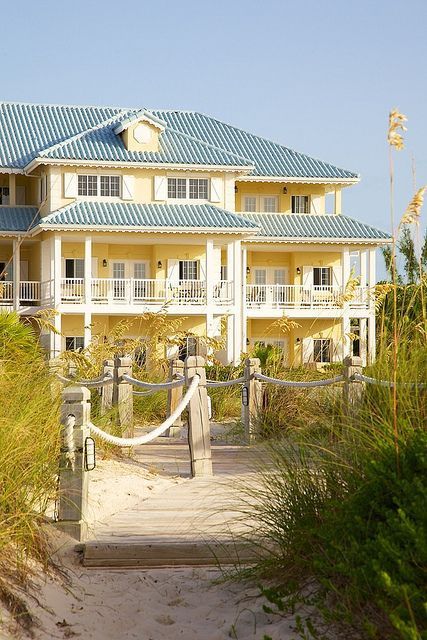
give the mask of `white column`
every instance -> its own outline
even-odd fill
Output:
[[[91,290],[92,268],[92,240],[91,236],[86,236],[84,244],[84,300],[86,305],[91,305]]]
[[[342,332],[343,356],[343,360],[347,356],[351,355],[351,341],[349,336],[350,332],[350,317],[346,314],[342,319]]]
[[[16,204],[16,178],[15,174],[9,174],[9,205],[11,206],[15,206]]]
[[[92,316],[91,311],[86,311],[84,314],[84,348],[88,347],[91,341],[92,337]]]
[[[212,239],[206,239],[205,258],[206,289],[206,337],[209,338],[213,337],[213,293],[215,273],[214,269],[215,265],[214,258],[214,245]],[[211,353],[207,353],[208,357],[212,355]]]
[[[366,248],[365,250],[361,250],[360,255],[360,283],[361,287],[366,287],[368,283],[368,269],[367,271],[368,254]]]
[[[233,362],[234,354],[233,335],[234,337],[234,314],[230,314],[227,316],[226,331],[226,354],[227,364],[231,364]]]
[[[61,288],[62,266],[62,240],[60,235],[55,234],[51,241],[52,242],[51,251],[51,276],[53,295],[53,308],[58,311],[61,301]],[[51,335],[51,358],[54,358],[60,355],[62,344],[62,336],[52,332]],[[61,317],[58,312],[54,319],[54,325],[57,331],[61,332]]]
[[[376,351],[376,322],[375,315],[370,315],[368,318],[368,352],[367,356],[369,365],[375,361]]]
[[[20,305],[20,244],[21,244],[19,239],[13,239],[13,256],[12,260],[13,272],[13,309],[18,312]]]
[[[368,285],[371,289],[375,286],[376,282],[376,250],[376,248],[369,249],[369,266]]]
[[[342,279],[344,291],[350,276],[350,252],[349,247],[344,247],[342,251]]]
[[[246,285],[247,277],[246,279],[247,263],[247,248],[242,246],[242,310],[241,314],[242,318],[242,351],[246,352],[248,351],[247,342],[247,315],[246,292]]]
[[[236,366],[240,362],[242,350],[242,335],[243,329],[242,306],[242,292],[243,288],[242,271],[242,255],[241,240],[236,240],[233,244],[234,257],[233,262],[234,272],[233,276],[234,286],[234,305],[235,309],[234,324],[234,354],[233,361]]]
[[[368,361],[367,354],[367,318],[361,318],[359,322],[360,322],[359,328],[360,334],[359,345],[360,343],[360,357],[362,358],[362,362],[363,366],[367,366]]]
[[[233,311],[227,317],[227,363],[232,363],[234,358],[234,313],[236,290],[236,285],[234,279],[234,251],[233,242],[229,242],[227,245],[227,270],[228,278],[233,284]]]

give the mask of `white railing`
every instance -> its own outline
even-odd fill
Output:
[[[0,281],[0,304],[11,304],[13,301],[13,281]]]
[[[167,281],[167,299],[171,301],[174,304],[183,305],[206,304],[206,282],[201,280],[180,280],[178,281]]]
[[[19,288],[19,295],[21,303],[40,303],[41,299],[41,283],[37,281],[21,281]]]
[[[369,287],[365,286],[358,286],[355,290],[352,298],[349,303],[350,308],[358,307],[362,307],[364,308],[368,306],[373,300]]]
[[[61,278],[61,300],[65,303],[72,302],[72,303],[84,301],[84,278]]]
[[[214,304],[221,305],[225,305],[233,303],[233,295],[234,291],[233,282],[224,280],[214,285],[213,292],[213,296]]]
[[[343,306],[344,301],[343,296],[344,292],[342,287],[330,286],[325,285],[321,286],[314,285],[310,287],[302,285],[281,285],[277,284],[269,285],[253,285],[247,285],[246,292],[246,299],[248,308],[261,308],[265,307],[280,308],[295,307],[308,308],[331,307],[335,308]],[[354,293],[353,299],[349,302],[350,306],[366,306],[368,303],[368,288],[362,287],[357,287]]]

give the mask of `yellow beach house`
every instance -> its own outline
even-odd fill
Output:
[[[290,364],[335,362],[352,352],[360,353],[365,363],[375,355],[375,305],[369,291],[375,284],[375,248],[389,241],[388,234],[342,213],[342,190],[359,182],[358,175],[196,112],[2,102],[0,106],[0,266],[1,280],[0,308],[30,317],[43,308],[56,309],[55,323],[59,332],[44,337],[52,358],[63,350],[83,348],[94,338],[101,339],[123,318],[133,319],[160,311],[182,319],[182,329],[190,335],[180,352],[183,356],[196,350],[198,337],[218,337],[223,332],[227,347],[219,355],[226,362],[236,362],[257,343],[278,345]],[[287,333],[275,328],[284,315],[297,323]],[[352,272],[359,278],[351,296],[343,295]],[[144,339],[144,324],[138,323],[138,337]],[[176,356],[175,346],[166,355]]]

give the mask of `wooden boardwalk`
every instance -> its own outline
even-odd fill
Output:
[[[190,479],[189,449],[186,442],[165,438],[158,438],[154,443],[136,448],[135,457],[146,469],[155,470],[162,476],[180,478],[179,482],[168,487],[163,493],[146,497],[134,508],[117,513],[110,518],[108,523],[95,527],[94,537],[85,544],[84,561],[85,566],[98,567],[129,567],[215,564],[218,560],[223,563],[244,562],[254,557],[248,546],[239,541],[239,537],[245,529],[245,522],[236,508],[237,486],[254,473],[254,450],[248,447],[222,444],[212,445],[212,454],[214,477]]]

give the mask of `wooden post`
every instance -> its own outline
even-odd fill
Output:
[[[101,401],[100,414],[104,415],[111,411],[113,404],[113,384],[109,384],[101,387]],[[114,380],[114,360],[105,360],[103,364],[103,373],[104,377],[108,372]]]
[[[123,375],[132,376],[132,359],[128,357],[116,357],[114,360],[114,378],[112,398],[112,404],[117,407],[117,415],[118,423],[121,428],[123,437],[133,437],[134,433],[133,424],[133,385],[121,379]]]
[[[362,374],[363,367],[362,366],[362,358],[358,356],[346,356],[343,361],[343,372],[344,378],[343,395],[344,405],[349,413],[355,408],[362,398],[363,390],[363,383],[358,381],[352,381],[351,378],[356,373]]]
[[[87,523],[85,519],[87,513],[88,497],[88,473],[85,468],[84,452],[85,440],[90,434],[88,426],[90,419],[90,391],[84,387],[74,386],[64,389],[62,394],[63,402],[61,408],[62,442],[59,476],[59,492],[58,519],[57,526],[63,531],[81,542],[87,538]],[[75,420],[73,431],[74,455],[73,467],[67,455],[67,436],[66,427],[69,416],[74,416]]]
[[[183,394],[183,386],[168,390],[167,403],[167,416],[169,417],[181,401]],[[180,376],[184,376],[184,362],[178,359],[170,361],[169,381],[177,380]],[[182,416],[180,415],[173,424],[166,432],[165,435],[169,437],[180,437],[183,423]]]
[[[244,373],[245,381],[242,393],[242,420],[244,427],[245,439],[248,444],[255,440],[256,420],[259,412],[262,408],[262,383],[254,378],[254,373],[261,373],[260,360],[257,358],[245,358]]]
[[[206,383],[205,361],[203,357],[199,356],[188,356],[185,362],[185,375],[187,387],[197,373],[200,377],[200,383],[188,405],[188,434],[191,462],[191,471],[192,477],[201,477],[212,476],[212,467],[210,437],[210,426],[208,414],[208,407]]]

